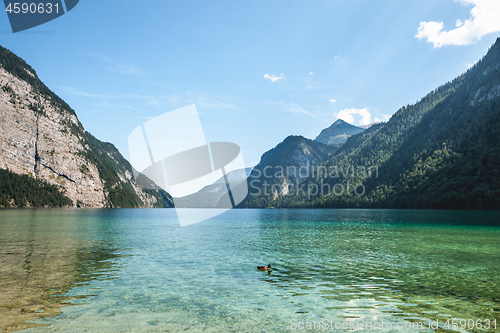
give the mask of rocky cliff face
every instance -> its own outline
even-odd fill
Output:
[[[96,143],[102,143],[85,131],[73,110],[53,93],[39,80],[35,71],[21,59],[0,46],[0,169],[7,169],[16,174],[25,174],[47,183],[59,186],[61,191],[72,201],[74,206],[95,207],[114,207],[118,206],[135,207],[154,207],[161,198],[155,191],[146,194],[133,180],[131,167],[120,155],[121,161],[104,156],[111,154],[103,149],[97,149]],[[117,190],[120,198],[126,197],[128,201],[117,200],[114,195]],[[121,162],[126,165],[117,165]]]
[[[286,177],[293,181],[300,180],[305,177],[305,174],[310,174],[315,167],[328,158],[335,152],[336,148],[299,136],[288,136],[285,140],[272,149],[263,154],[260,162],[255,168],[255,173],[264,175],[264,169],[267,168],[266,174],[274,175],[276,172],[280,173],[280,170],[284,170]],[[303,172],[298,171],[303,170]]]
[[[61,186],[65,191],[66,195],[75,203],[93,207],[106,207],[106,197],[104,191],[103,184],[96,166],[86,160],[79,152],[90,148],[82,145],[82,138],[75,135],[68,128],[69,123],[80,126],[76,116],[66,110],[56,109],[45,97],[33,92],[32,85],[20,79],[0,67],[0,85],[2,89],[0,93],[0,168],[7,169],[18,174],[30,174],[40,180]]]

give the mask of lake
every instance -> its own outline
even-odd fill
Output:
[[[181,228],[173,209],[0,209],[0,327],[5,331],[24,329],[28,332],[243,332],[285,332],[313,328],[336,332],[359,331],[396,332],[491,332],[500,331],[500,212],[406,210],[232,210],[207,221]],[[270,264],[275,268],[270,272],[258,271],[255,266]]]

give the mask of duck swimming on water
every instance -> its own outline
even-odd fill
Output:
[[[268,271],[272,269],[272,267],[270,263],[267,267],[263,266],[257,266],[256,265],[257,269],[264,271]]]

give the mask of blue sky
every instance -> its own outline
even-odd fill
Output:
[[[132,130],[147,120],[180,107],[196,104],[207,141],[230,141],[241,146],[246,165],[256,165],[262,154],[292,134],[313,138],[340,117],[357,125],[386,119],[404,105],[416,102],[430,91],[461,74],[484,55],[500,34],[499,0],[465,0],[321,1],[131,1],[117,0],[95,1],[82,0],[72,11],[53,21],[26,31],[12,34],[5,11],[0,14],[0,44],[26,60],[36,71],[45,84],[73,107],[86,129],[99,139],[113,143],[128,158],[127,138]]]

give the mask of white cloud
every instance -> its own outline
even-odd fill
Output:
[[[368,108],[359,109],[353,108],[348,108],[350,109],[345,109],[341,110],[337,113],[334,115],[339,119],[341,119],[349,123],[354,124],[355,120],[354,115],[356,115],[356,118],[361,118],[359,119],[358,120],[358,125],[367,125],[371,123],[371,115]]]
[[[272,75],[266,74],[265,73],[264,78],[271,80],[273,82],[279,82],[279,80],[284,79],[284,74],[282,73],[281,72],[280,76],[277,76],[273,74]]]
[[[315,74],[313,72],[309,72],[308,76],[309,75],[311,75],[311,76]]]
[[[467,69],[473,68],[472,67],[478,62],[476,61],[473,63],[471,63],[464,61],[465,65],[466,63]]]
[[[448,31],[443,31],[444,23],[432,21],[428,22],[421,22],[415,37],[419,39],[427,39],[427,42],[433,43],[435,48],[439,48],[444,45],[468,45],[479,40],[484,36],[488,34],[500,31],[500,0],[455,0],[467,5],[474,5],[470,12],[470,18],[464,21],[456,20],[456,28]]]
[[[329,100],[332,104],[333,105],[337,103],[336,99],[331,99]]]
[[[336,55],[334,59],[337,60],[341,58],[341,55],[338,55],[337,57]]]
[[[388,114],[384,114],[383,117],[384,121],[388,121],[392,116],[393,115]]]

